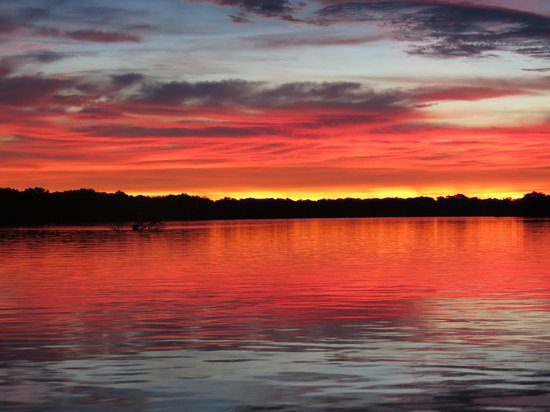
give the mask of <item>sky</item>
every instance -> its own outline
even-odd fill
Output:
[[[39,186],[53,191],[84,188],[142,194],[186,193],[211,197],[269,197],[310,198],[465,195],[485,197],[517,197],[534,190],[550,193],[550,0],[301,0],[88,0],[0,0],[0,187],[24,188]]]

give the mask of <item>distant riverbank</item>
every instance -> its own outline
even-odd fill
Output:
[[[330,217],[403,217],[426,216],[508,216],[543,217],[550,216],[550,196],[539,192],[532,192],[519,199],[488,199],[470,198],[460,194],[436,198],[424,197],[409,198],[357,199],[353,198],[312,200],[268,199],[240,199],[226,198],[215,201],[207,198],[184,194],[153,197],[128,195],[122,192],[110,193],[97,192],[91,189],[72,190],[63,192],[50,192],[41,188],[32,188],[21,191],[10,189],[0,189],[0,226],[19,226],[28,225],[110,223],[136,221],[170,221],[193,220],[242,219],[319,218]]]

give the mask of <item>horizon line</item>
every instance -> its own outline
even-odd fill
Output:
[[[171,196],[185,196],[196,197],[210,200],[215,202],[223,199],[242,200],[250,199],[259,200],[266,200],[270,199],[275,200],[308,201],[330,200],[353,199],[358,200],[381,199],[404,199],[427,198],[433,199],[463,196],[470,199],[488,200],[492,199],[501,200],[518,200],[529,194],[537,193],[550,196],[544,192],[537,190],[533,190],[525,192],[511,192],[506,194],[515,196],[502,196],[502,192],[500,193],[501,197],[496,194],[485,197],[477,195],[470,195],[462,193],[442,194],[436,196],[419,194],[413,195],[389,195],[362,197],[350,196],[304,198],[303,197],[297,198],[290,196],[261,195],[258,197],[248,195],[240,197],[234,197],[230,195],[214,196],[195,194],[184,192],[177,193],[167,192],[126,192],[122,190],[110,191],[104,191],[92,188],[83,187],[76,189],[50,190],[39,186],[18,189],[9,187],[0,187],[0,190],[13,190],[21,193],[26,191],[35,190],[42,190],[46,193],[60,193],[80,191],[91,191],[101,194],[109,194],[113,195],[119,193],[131,197],[140,197],[159,198]]]

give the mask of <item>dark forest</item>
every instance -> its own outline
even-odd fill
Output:
[[[115,223],[138,221],[166,221],[189,220],[307,218],[354,217],[402,217],[425,216],[512,216],[541,217],[550,216],[550,196],[539,192],[532,192],[519,199],[480,199],[459,194],[445,197],[385,198],[357,199],[353,198],[312,200],[268,199],[242,199],[224,198],[216,201],[203,197],[184,194],[153,197],[128,195],[122,192],[110,193],[97,192],[91,189],[72,190],[61,192],[50,192],[41,188],[31,188],[21,191],[4,187],[0,192],[0,226],[20,226],[29,225]]]

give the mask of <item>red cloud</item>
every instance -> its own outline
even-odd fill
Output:
[[[324,83],[304,82],[277,85],[242,81],[157,83],[138,74],[112,76],[103,88],[80,80],[31,77],[6,77],[0,79],[0,101],[4,106],[0,119],[0,186],[32,186],[32,178],[52,189],[70,188],[79,175],[81,184],[107,191],[113,187],[134,191],[174,190],[177,181],[186,183],[179,189],[202,193],[260,189],[342,188],[437,185],[449,182],[473,185],[482,181],[502,185],[506,178],[517,186],[519,181],[545,191],[550,188],[539,185],[546,162],[542,154],[548,153],[548,124],[511,127],[471,128],[435,124],[428,111],[415,108],[420,102],[465,99],[470,100],[532,92],[535,85],[521,81],[494,82],[479,89],[477,82],[456,87],[446,86],[410,89],[372,90],[359,83],[341,82]],[[136,87],[135,95],[127,95],[128,91],[112,83]],[[518,191],[528,191],[530,187],[519,187]],[[514,173],[522,179],[511,179]]]
[[[143,40],[138,36],[130,34],[113,31],[102,31],[89,29],[87,30],[80,30],[65,32],[65,37],[76,40],[103,43],[128,42],[140,42]]]

